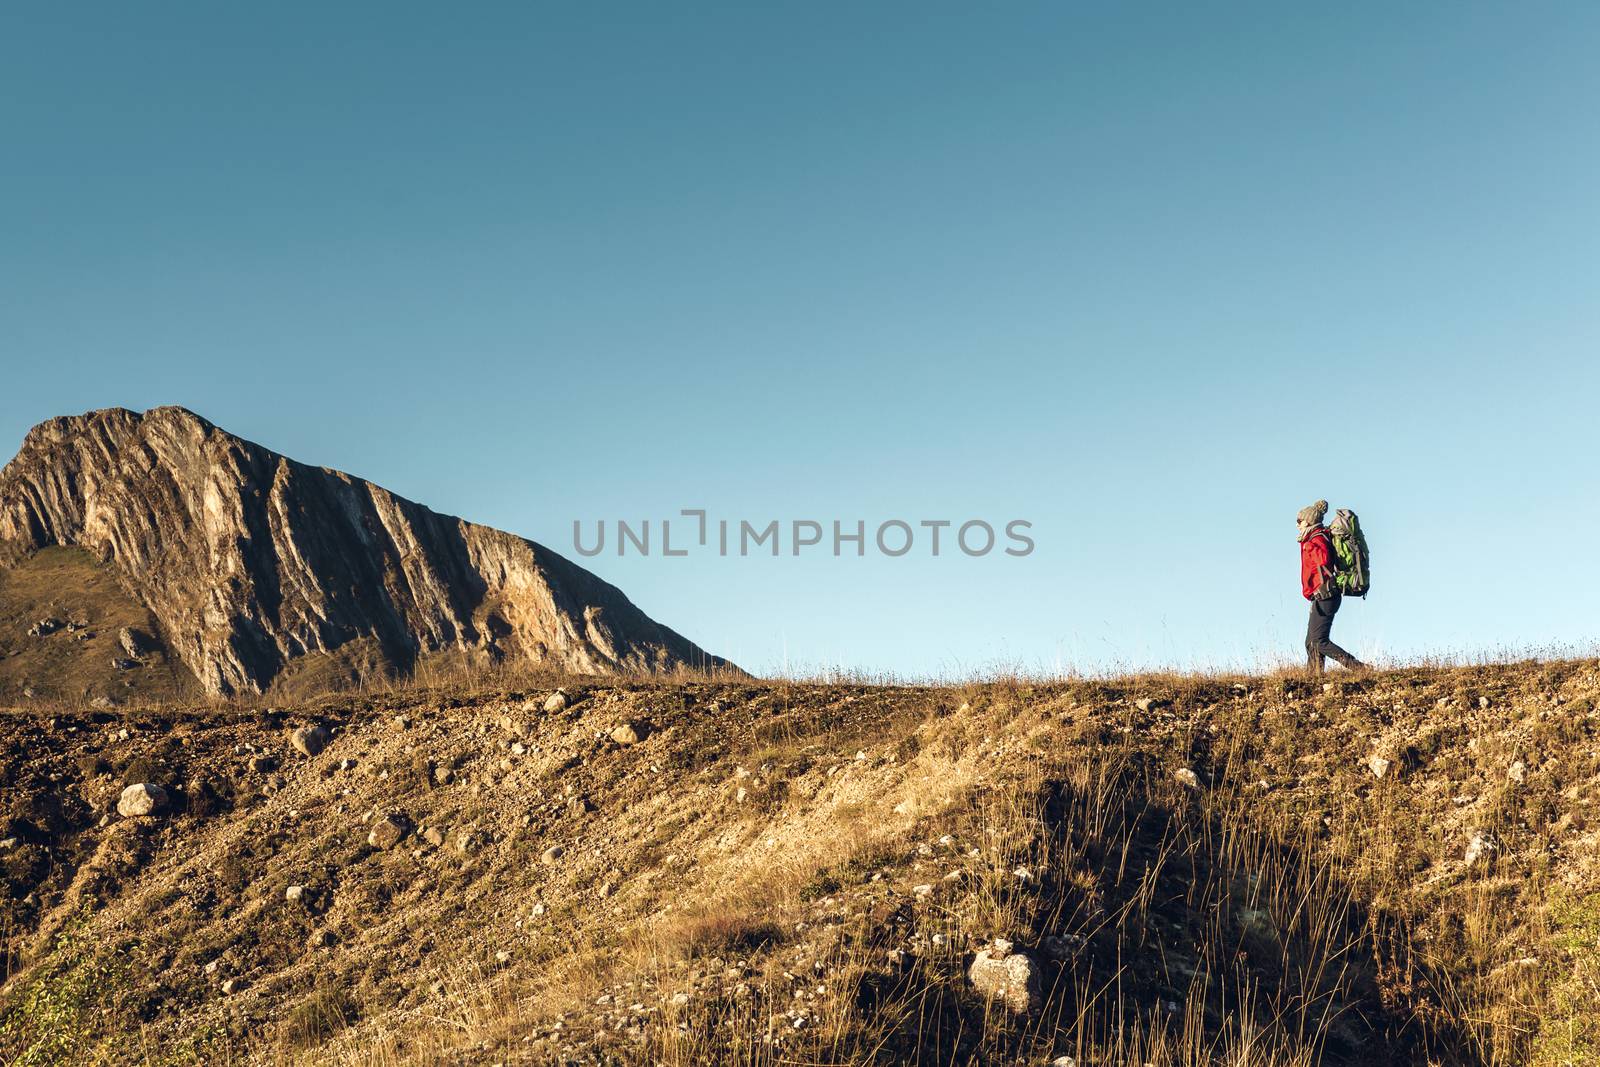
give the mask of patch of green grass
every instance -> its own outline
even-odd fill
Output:
[[[113,1002],[126,977],[126,963],[119,955],[99,950],[88,936],[85,920],[77,920],[58,936],[51,952],[0,1014],[0,1059],[10,1067],[64,1067],[111,1062],[113,1036],[106,1033],[106,1019],[114,1017]]]
[[[1561,968],[1561,977],[1550,991],[1546,1007],[1528,1062],[1536,1067],[1564,1067],[1568,1065],[1600,1063],[1600,892],[1580,896],[1564,895],[1553,902],[1551,910],[1551,944],[1570,956],[1570,964]]]

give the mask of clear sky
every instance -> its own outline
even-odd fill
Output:
[[[1006,663],[1037,669],[1250,665],[1297,654],[1304,634],[1293,513],[1318,496],[1360,512],[1374,549],[1374,593],[1342,610],[1333,635],[1358,654],[1409,657],[1597,640],[1594,577],[1600,365],[1600,4],[946,4],[908,4],[5,4],[0,25],[0,451],[52,414],[176,403],[295,458],[348,470],[436,508],[524,534],[572,557],[572,520],[660,519],[692,506],[732,520],[1031,520],[1032,555],[800,556],[581,559],[664,623],[753,669],[836,666],[908,674],[957,674]]]

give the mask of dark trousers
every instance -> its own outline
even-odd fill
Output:
[[[1362,663],[1339,646],[1333,643],[1330,638],[1333,621],[1342,601],[1342,596],[1336,592],[1330,598],[1311,601],[1306,643],[1309,670],[1320,675],[1323,669],[1325,657],[1330,657],[1348,669],[1362,667]]]

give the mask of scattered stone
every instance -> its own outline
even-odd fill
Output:
[[[30,686],[22,688],[22,696],[26,699],[34,699],[36,696],[36,691]]]
[[[1508,767],[1507,774],[1508,781],[1514,784],[1521,784],[1526,780],[1527,772],[1526,764],[1523,761],[1519,760],[1514,762]]]
[[[598,887],[597,894],[600,899],[608,899],[615,893],[615,887],[612,882],[608,881],[603,883]]]
[[[243,990],[246,982],[240,978],[234,977],[224,980],[221,984],[221,992],[225,995],[232,995]]]
[[[977,952],[967,976],[979,993],[1002,1004],[1006,1009],[1019,1014],[1035,1010],[1042,1004],[1039,989],[1039,968],[1030,956],[1025,953],[1012,951],[1011,942],[998,938],[991,947]]]
[[[1174,772],[1175,779],[1187,789],[1196,790],[1200,789],[1201,783],[1199,778],[1195,771],[1184,766]]]
[[[118,814],[124,817],[145,817],[159,814],[167,809],[168,799],[166,792],[162,787],[153,783],[138,783],[127,786],[122,792],[117,803]]]
[[[312,932],[308,939],[308,946],[315,948],[323,948],[331,946],[334,942],[334,938],[330,931],[326,929],[319,929]]]
[[[610,735],[613,741],[620,745],[627,746],[639,743],[649,735],[650,729],[647,723],[639,722],[629,722],[622,725],[613,730]]]
[[[455,842],[457,850],[464,854],[472,851],[476,843],[475,835],[469,830],[462,830],[456,835]]]
[[[1498,850],[1498,844],[1491,838],[1482,834],[1474,834],[1469,842],[1464,855],[1465,861],[1469,866],[1475,864],[1481,859]]]
[[[1142,712],[1149,712],[1164,707],[1168,704],[1167,700],[1159,698],[1144,697],[1136,700],[1135,705],[1138,710]]]
[[[932,895],[935,887],[931,884],[920,884],[913,887],[913,895],[919,899],[926,898]]]
[[[548,864],[552,864],[564,855],[564,847],[558,844],[550,846],[543,851],[540,858],[543,863]]]
[[[139,667],[140,663],[136,660],[130,658],[120,657],[113,657],[110,662],[112,668],[118,671],[130,671]]]
[[[290,902],[299,902],[307,899],[307,890],[305,886],[297,884],[292,884],[287,887],[285,893],[285,899]]]
[[[1374,754],[1366,760],[1366,765],[1375,776],[1380,779],[1385,778],[1393,766],[1393,761]]]
[[[109,696],[103,695],[95,698],[90,702],[90,706],[98,710],[106,710],[118,706],[119,701]]]
[[[391,813],[383,816],[374,821],[368,836],[368,844],[374,848],[387,849],[396,845],[409,833],[410,827],[408,820],[398,813]]]
[[[569,698],[563,690],[559,689],[546,698],[542,706],[543,711],[549,713],[558,713],[565,710],[569,705]]]
[[[29,636],[40,637],[47,636],[63,628],[64,624],[62,620],[54,617],[49,617],[36,621],[28,630]]]
[[[331,739],[328,731],[320,725],[296,728],[290,735],[290,743],[296,750],[309,757],[314,757],[324,750]]]
[[[128,657],[137,658],[153,650],[154,642],[150,636],[132,627],[122,627],[118,633],[118,645]]]
[[[421,836],[426,843],[434,847],[442,847],[445,840],[445,834],[438,826],[429,826],[422,832]]]

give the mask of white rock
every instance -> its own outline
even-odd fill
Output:
[[[565,692],[559,689],[546,698],[542,706],[544,712],[555,713],[565,710],[568,706],[569,700]]]
[[[1519,760],[1512,763],[1509,767],[1507,773],[1507,780],[1514,784],[1521,784],[1525,781],[1527,774],[1527,769],[1526,764]]]
[[[1393,766],[1392,761],[1377,755],[1372,755],[1365,763],[1375,777],[1381,779],[1385,777]]]
[[[1026,1013],[1037,1009],[1041,1003],[1039,988],[1039,968],[1028,954],[1017,952],[1007,952],[998,956],[990,949],[978,951],[969,970],[968,978],[980,993],[1015,1013]]]
[[[1184,767],[1174,771],[1174,778],[1187,789],[1198,790],[1201,784],[1197,773],[1190,768]]]
[[[1474,834],[1469,843],[1464,854],[1465,862],[1469,865],[1475,864],[1481,859],[1498,849],[1498,845],[1490,838],[1481,834]]]
[[[151,783],[137,783],[126,787],[120,795],[117,806],[118,813],[125,817],[144,817],[156,815],[166,810],[168,803],[167,794],[161,786]]]

